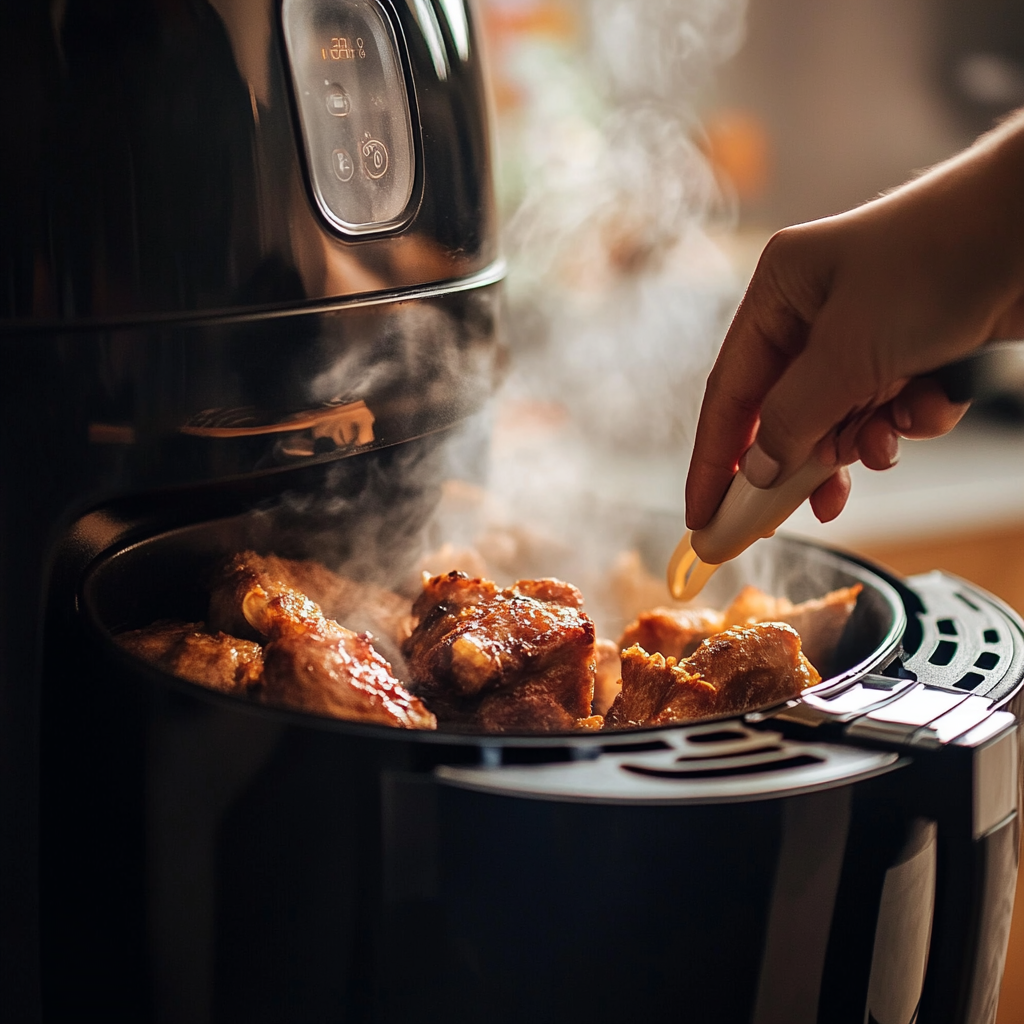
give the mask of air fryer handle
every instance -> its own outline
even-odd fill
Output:
[[[936,909],[919,1020],[933,1024],[994,1024],[1009,935],[1019,854],[1017,727],[1015,723],[982,746],[954,751],[972,762],[970,793],[950,806],[939,822],[939,867],[936,888]]]

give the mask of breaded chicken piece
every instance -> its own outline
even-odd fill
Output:
[[[681,661],[657,653],[649,654],[637,645],[622,653],[622,689],[606,716],[606,728],[670,724],[729,714],[736,714],[788,700],[821,680],[817,672],[801,652],[799,634],[785,623],[760,623],[749,626],[734,627],[703,641],[693,655]]]
[[[504,590],[491,581],[453,571],[443,575],[424,578],[423,591],[412,608],[417,624],[402,648],[412,677],[413,689],[430,703],[443,723],[486,731],[556,731],[574,728],[577,721],[590,718],[595,676],[595,635],[593,622],[581,611],[582,597],[575,587],[555,579],[521,580]]]
[[[211,601],[219,613],[243,618],[251,628],[268,639],[264,649],[263,699],[267,702],[346,719],[409,728],[436,729],[436,717],[394,677],[387,661],[373,648],[369,634],[357,634],[324,615],[320,607],[306,595],[290,587],[270,573],[267,561],[244,553],[231,560],[214,589]]]
[[[207,633],[202,622],[190,623],[162,620],[147,627],[122,633],[114,638],[126,651],[174,675],[225,693],[244,694],[259,685],[263,669],[263,652],[258,643],[234,637],[222,632]]]

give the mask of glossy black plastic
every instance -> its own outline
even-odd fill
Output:
[[[210,3],[205,0],[71,0],[60,4],[31,0],[5,6],[0,22],[0,80],[6,100],[0,107],[0,325],[64,323],[275,307],[440,282],[477,273],[497,259],[489,135],[479,44],[471,13],[461,3],[390,3],[408,60],[407,84],[417,138],[415,206],[399,232],[352,242],[328,225],[312,198],[281,34],[279,0]]]

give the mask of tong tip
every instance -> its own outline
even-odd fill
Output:
[[[673,598],[683,601],[691,599],[697,595],[718,568],[717,564],[704,563],[692,548],[692,531],[687,531],[678,544],[670,560],[667,575],[668,588]]]

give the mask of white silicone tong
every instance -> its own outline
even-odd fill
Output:
[[[836,469],[823,465],[813,457],[793,475],[779,486],[763,489],[752,486],[741,470],[737,472],[715,514],[706,526],[696,531],[687,531],[677,546],[668,566],[668,586],[673,597],[679,600],[688,600],[696,596],[721,564],[736,557],[758,539],[772,536],[776,530]]]

